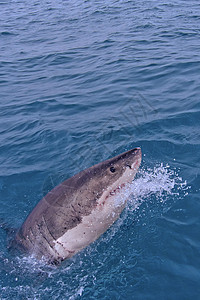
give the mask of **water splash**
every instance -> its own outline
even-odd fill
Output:
[[[133,181],[131,189],[132,189],[132,195],[129,200],[129,205],[132,205],[132,209],[137,208],[141,205],[140,204],[153,198],[157,200],[157,201],[161,203],[165,203],[168,199],[175,198],[180,198],[188,194],[188,189],[190,189],[190,186],[188,186],[186,181],[183,180],[176,169],[171,169],[169,165],[161,163],[153,168],[141,168],[137,175],[137,178]]]

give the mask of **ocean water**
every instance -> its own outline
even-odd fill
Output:
[[[0,299],[144,299],[152,300],[159,299],[200,299],[200,196],[200,29],[200,6],[197,0],[101,1],[21,0],[0,0],[0,207]],[[10,236],[4,230],[5,225],[18,229],[31,210],[50,189],[81,170],[136,146],[142,147],[143,158],[140,170],[132,184],[132,193],[120,218],[101,238],[78,254],[58,267],[48,266],[32,257],[14,253],[8,249]]]

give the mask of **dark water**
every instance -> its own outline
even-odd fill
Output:
[[[136,146],[141,146],[143,153],[143,160],[140,172],[133,184],[133,193],[128,202],[127,207],[118,222],[96,242],[58,268],[46,266],[30,257],[19,256],[8,251],[6,232],[0,228],[0,277],[1,299],[177,299],[200,299],[200,220],[199,216],[200,206],[199,190],[200,186],[200,100],[200,1],[163,1],[80,1],[38,1],[0,0],[0,189],[1,219],[14,228],[18,228],[35,205],[47,191],[66,178],[85,168]]]

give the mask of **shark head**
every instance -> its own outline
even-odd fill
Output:
[[[119,180],[125,183],[131,183],[140,165],[141,161],[141,150],[140,148],[137,148],[130,150],[121,154],[102,163],[101,168],[105,169],[107,178],[110,183],[111,184]]]
[[[116,189],[121,188],[132,182],[139,167],[141,162],[141,156],[142,156],[140,148],[135,148],[114,157],[91,167],[82,172],[87,172],[87,177],[90,188],[94,191],[99,195],[101,195],[103,191],[113,192],[114,193]]]

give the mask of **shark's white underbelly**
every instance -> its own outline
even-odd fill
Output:
[[[61,258],[64,259],[72,256],[85,247],[94,241],[110,227],[114,223],[121,213],[125,206],[128,194],[127,189],[125,194],[123,189],[113,192],[107,191],[103,193],[101,197],[98,201],[97,206],[93,209],[89,215],[83,217],[81,222],[75,227],[67,231],[61,236],[56,240],[54,240],[54,247],[56,255]]]

